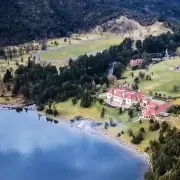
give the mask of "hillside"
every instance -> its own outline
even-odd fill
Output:
[[[115,18],[113,19],[99,25],[98,25],[90,31],[91,33],[95,34],[110,33],[114,33],[117,35],[122,35],[128,37],[130,36],[131,37],[135,39],[143,39],[148,36],[151,35],[156,36],[169,31],[170,32],[172,32],[172,30],[170,29],[166,23],[159,22],[157,21],[151,25],[145,26],[147,25],[142,25],[138,22],[132,19],[130,19],[124,16],[119,16],[121,17]]]
[[[0,5],[0,45],[11,44],[16,44],[31,40],[38,38],[44,38],[65,36],[69,32],[73,32],[81,30],[88,30],[97,25],[105,22],[121,15],[127,15],[127,17],[132,18],[144,25],[148,25],[154,23],[156,18],[162,20],[179,21],[180,13],[179,14],[180,2],[177,0],[173,0],[170,2],[167,0],[146,0],[144,1],[136,0],[131,1],[129,0],[62,0],[6,0],[1,0]]]

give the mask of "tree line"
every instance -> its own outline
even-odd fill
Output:
[[[59,101],[64,101],[69,98],[73,98],[72,103],[76,104],[80,99],[82,107],[87,107],[91,106],[91,103],[96,100],[96,92],[99,90],[97,85],[109,87],[108,71],[111,66],[112,62],[117,62],[114,69],[114,74],[118,77],[120,77],[127,66],[131,57],[137,52],[132,49],[133,43],[131,39],[127,38],[119,45],[110,47],[108,50],[104,50],[102,53],[98,53],[94,56],[89,56],[85,55],[81,56],[74,62],[71,58],[69,61],[69,65],[58,69],[54,66],[50,64],[44,65],[37,63],[33,60],[29,59],[27,65],[19,65],[15,72],[13,76],[10,70],[7,70],[3,77],[3,81],[6,86],[12,85],[12,96],[16,96],[19,94],[23,94],[26,99],[31,99],[35,101],[37,105],[47,104],[50,100],[61,102]]]
[[[130,18],[134,19],[144,25],[148,25],[154,23],[157,19],[161,21],[173,22],[173,28],[176,30],[178,25],[180,16],[179,11],[179,0],[168,1],[162,0],[157,1],[155,0],[143,1],[139,0],[133,1],[128,0],[124,1],[120,0],[115,1],[109,0],[63,0],[60,5],[58,0],[15,0],[17,1],[9,0],[1,0],[0,5],[0,45],[13,45],[31,41],[34,40],[46,38],[63,37],[72,32],[80,32],[89,30],[95,26],[103,23],[111,19],[116,18],[121,15],[125,15]]]
[[[145,174],[145,180],[179,180],[180,178],[180,131],[176,128],[171,128],[168,124],[164,122],[160,130],[158,140],[156,140],[150,141],[149,146],[147,150],[150,154],[152,166],[152,169],[149,169]]]

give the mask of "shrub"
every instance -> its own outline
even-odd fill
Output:
[[[144,134],[145,130],[142,126],[139,130],[139,132],[143,132]]]
[[[169,124],[165,121],[164,121],[161,126],[161,128],[162,132],[166,132],[169,126]]]
[[[53,110],[53,113],[54,117],[58,115],[60,113],[56,110],[57,109]]]
[[[115,136],[118,137],[122,136],[121,135],[121,133],[119,133]]]
[[[102,105],[104,101],[103,99],[98,99],[99,103]]]
[[[140,142],[144,139],[143,134],[144,133],[140,132],[135,136],[132,137],[134,138],[130,141],[134,144],[140,144]]]
[[[132,129],[128,129],[127,132],[130,137],[133,136],[133,132]]]
[[[119,109],[119,114],[122,114],[123,112],[121,106]]]
[[[153,118],[152,120],[151,118],[149,121],[149,124],[153,124],[154,122]]]
[[[101,111],[101,118],[104,118],[105,114],[105,108],[103,107]]]
[[[38,111],[43,111],[44,109],[44,105],[39,105],[37,108]]]
[[[11,89],[10,83],[9,85],[8,83],[6,87],[7,91],[10,91]]]
[[[72,100],[72,104],[75,105],[77,104],[77,98],[75,96]]]
[[[53,114],[53,110],[49,108],[48,109],[47,108],[45,112],[48,114],[52,115]]]
[[[160,127],[160,125],[158,121],[154,121],[154,123],[150,124],[149,125],[149,130],[151,131],[155,131],[159,129]]]

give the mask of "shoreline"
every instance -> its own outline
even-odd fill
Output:
[[[129,151],[130,152],[134,153],[135,155],[140,157],[147,162],[150,167],[152,166],[150,161],[150,157],[148,153],[144,152],[139,149],[134,145],[130,143],[123,140],[121,140],[115,137],[111,137],[107,135],[108,134],[99,129],[92,127],[89,128],[91,129],[86,129],[82,127],[74,126],[70,119],[69,118],[61,117],[59,116],[55,117],[51,115],[45,114],[47,113],[37,111],[38,114],[42,116],[52,118],[52,119],[57,121],[60,122],[68,123],[72,127],[76,128],[85,132],[87,132],[91,134],[97,135],[102,137],[109,141],[109,142],[114,144],[118,146],[119,148],[123,148]],[[81,117],[83,119],[78,122],[83,121],[96,123],[98,122],[94,120],[89,118]],[[78,121],[77,119],[76,121]]]
[[[54,117],[53,115],[49,115],[44,112],[42,112],[35,110],[35,111],[37,114],[38,115],[53,119],[59,122],[63,122],[70,125],[73,127],[88,133],[100,136],[104,138],[110,142],[118,146],[119,147],[126,149],[130,152],[131,152],[140,157],[144,159],[148,164],[151,168],[150,155],[146,153],[137,148],[136,146],[130,143],[123,140],[121,140],[116,137],[111,137],[107,135],[107,133],[102,131],[102,130],[92,127],[90,129],[86,129],[82,127],[74,126],[72,125],[71,120],[70,118],[66,117],[62,117],[58,116]],[[25,108],[29,105],[35,104],[33,103],[22,104],[14,103],[7,103],[5,104],[0,104],[0,110],[7,109],[7,110],[12,109],[21,108]],[[83,121],[97,123],[97,121],[89,118],[81,117],[82,119],[78,121]]]
[[[31,106],[35,104],[34,102],[20,103],[16,103],[18,102],[14,103],[0,103],[0,109],[9,109],[14,108],[12,109],[23,108],[28,108],[26,107]]]

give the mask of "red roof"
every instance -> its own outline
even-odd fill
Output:
[[[143,61],[143,59],[137,59],[133,60],[130,60],[129,66],[130,65],[132,67],[140,65]]]
[[[169,104],[166,103],[162,104],[161,104],[157,102],[149,101],[149,103],[142,111],[143,116],[147,117],[148,116],[158,115],[162,112],[164,112],[168,109],[169,105]]]
[[[124,88],[122,88],[118,87],[120,88],[111,89],[107,92],[110,93],[112,95],[123,98],[132,99],[136,99],[141,100],[143,97],[144,96],[142,92],[135,92],[123,87]]]

